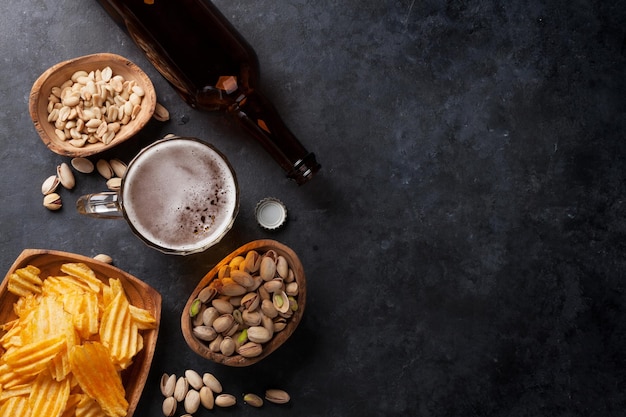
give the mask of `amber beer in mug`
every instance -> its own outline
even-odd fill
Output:
[[[107,218],[124,217],[135,234],[150,246],[165,253],[184,255],[203,251],[220,241],[232,226],[238,212],[239,198],[236,176],[225,156],[212,146],[197,139],[174,137],[158,141],[143,149],[129,164],[119,191],[91,194],[80,197],[77,202],[77,208],[80,213],[94,217]]]

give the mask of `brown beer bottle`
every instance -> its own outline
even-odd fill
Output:
[[[300,184],[307,182],[320,168],[313,153],[309,153],[284,123],[274,106],[259,90],[259,66],[256,52],[210,0],[98,0],[101,5],[128,34],[143,51],[151,62],[175,89],[188,105],[201,110],[211,111],[218,110],[228,112],[264,147],[286,172],[288,177]]]

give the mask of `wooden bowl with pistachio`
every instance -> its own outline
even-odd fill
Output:
[[[222,260],[201,279],[186,303],[181,318],[181,328],[188,346],[197,354],[214,362],[235,367],[244,367],[256,363],[271,354],[287,340],[297,327],[305,310],[306,296],[306,280],[302,264],[293,250],[281,243],[273,240],[256,240],[241,246]]]
[[[31,88],[29,100],[29,112],[37,132],[44,143],[49,149],[58,154],[71,157],[83,157],[93,155],[113,147],[131,138],[146,125],[154,113],[157,100],[154,87],[150,79],[136,64],[121,56],[109,53],[98,53],[79,57],[55,64],[40,75]]]

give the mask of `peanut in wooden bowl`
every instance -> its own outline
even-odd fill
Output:
[[[108,284],[108,278],[119,279],[130,303],[135,306],[148,310],[155,317],[157,324],[155,329],[142,331],[144,347],[133,360],[133,364],[122,372],[122,380],[129,405],[127,417],[132,417],[135,411],[145,385],[148,376],[156,345],[158,334],[161,312],[161,296],[156,290],[137,278],[113,266],[85,256],[60,251],[39,249],[25,249],[18,257],[10,268],[0,286],[0,325],[16,318],[13,308],[14,303],[18,300],[18,296],[8,291],[8,277],[18,269],[31,265],[41,269],[40,277],[44,279],[52,275],[59,275],[61,265],[67,263],[83,263],[93,270],[100,280]]]
[[[48,69],[37,78],[32,87],[29,98],[29,112],[36,130],[44,144],[52,151],[60,155],[71,157],[87,157],[105,151],[131,138],[146,125],[154,113],[157,100],[154,87],[150,79],[136,64],[121,56],[109,53],[98,53],[79,57],[58,63]],[[141,103],[141,110],[135,119],[124,125],[107,145],[102,142],[88,143],[83,147],[76,147],[67,140],[62,140],[56,135],[54,122],[48,122],[48,103],[51,92],[54,87],[59,87],[70,78],[76,71],[83,70],[89,72],[103,69],[110,66],[114,75],[120,75],[126,80],[134,80],[138,86],[142,88],[145,94]]]
[[[223,259],[201,279],[189,298],[183,310],[181,317],[181,327],[184,338],[189,347],[198,355],[214,362],[234,367],[245,367],[256,363],[269,355],[281,346],[294,332],[302,318],[305,309],[306,299],[306,280],[303,267],[297,255],[292,249],[281,243],[273,240],[265,239],[250,242],[238,248]],[[192,319],[189,312],[192,304],[198,297],[199,293],[215,279],[221,267],[228,264],[234,258],[240,255],[244,256],[248,251],[255,250],[261,255],[271,249],[286,258],[289,267],[293,270],[298,287],[298,294],[296,298],[298,308],[287,321],[287,325],[282,331],[275,333],[272,339],[263,344],[262,352],[259,356],[248,358],[235,354],[228,356],[210,350],[207,342],[198,339],[193,333]]]

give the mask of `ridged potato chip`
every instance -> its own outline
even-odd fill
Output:
[[[7,288],[20,297],[12,306],[17,318],[0,325],[0,417],[123,417],[127,415],[129,405],[121,378],[121,371],[132,364],[133,359],[143,348],[142,330],[157,328],[156,320],[149,311],[131,305],[119,279],[100,280],[85,263],[67,263],[60,266],[60,272],[67,274],[50,276],[41,281],[38,268],[31,265],[16,270],[8,279]]]
[[[125,393],[121,378],[115,367],[109,359],[109,353],[107,348],[98,342],[88,342],[80,346],[75,346],[72,350],[70,357],[72,372],[83,392],[96,400],[108,417],[125,417],[128,407],[128,403],[125,397]]]

